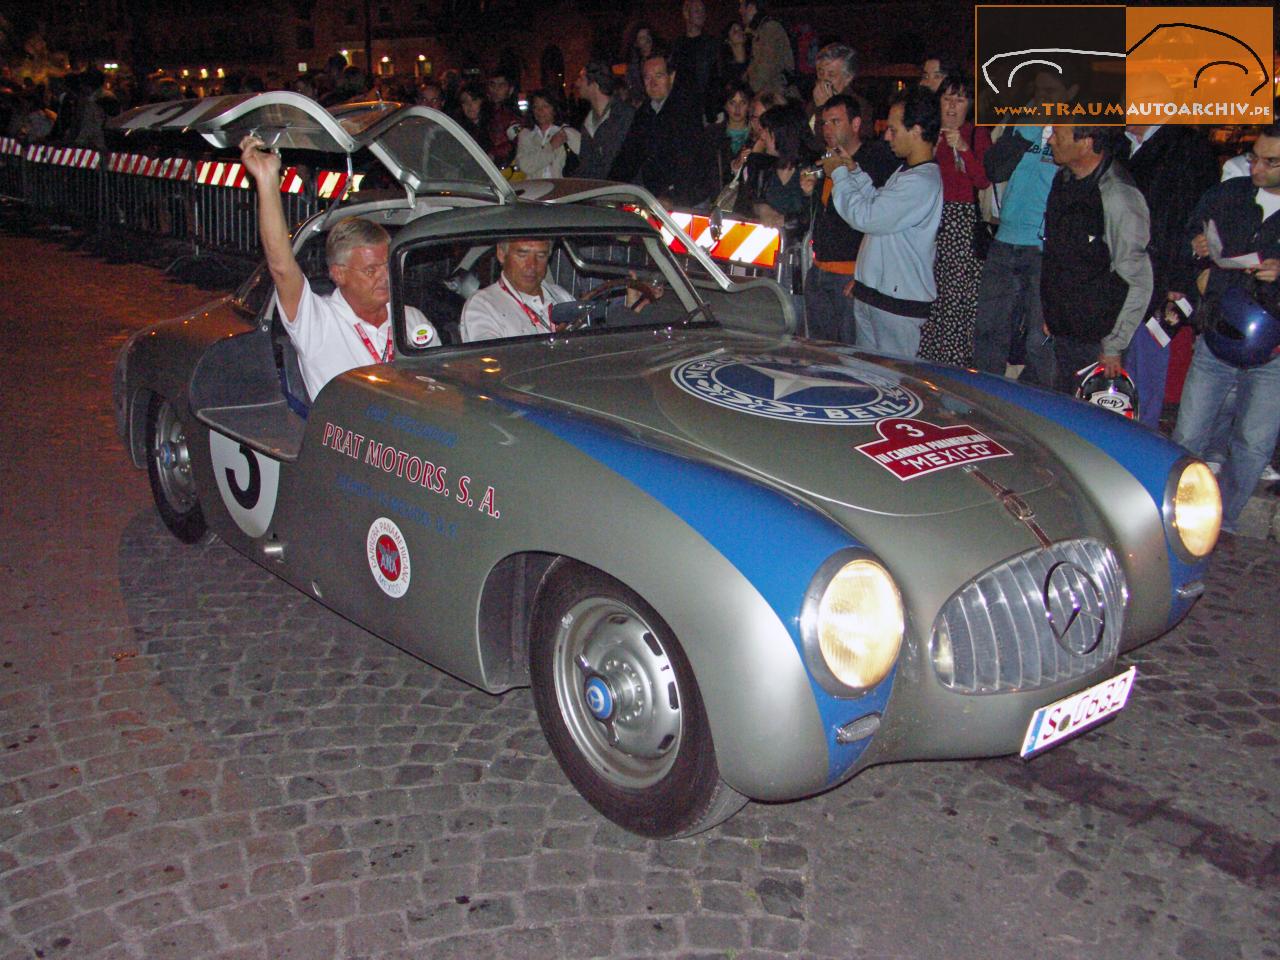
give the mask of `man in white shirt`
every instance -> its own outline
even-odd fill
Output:
[[[496,258],[503,269],[498,281],[474,293],[467,301],[461,317],[461,338],[465,342],[553,333],[550,317],[551,305],[575,299],[569,292],[555,284],[545,281],[552,244],[549,240],[517,239],[496,244]]]
[[[266,151],[262,139],[248,134],[240,143],[242,164],[256,182],[260,239],[276,289],[275,303],[285,327],[298,352],[304,382],[313,399],[330,379],[352,368],[390,361],[394,354],[394,339],[390,317],[388,259],[390,236],[376,223],[354,217],[341,221],[329,230],[325,245],[329,273],[337,289],[325,297],[313,292],[294,255],[279,193],[280,155]],[[441,339],[421,311],[405,306],[408,337],[415,347],[439,346]]]

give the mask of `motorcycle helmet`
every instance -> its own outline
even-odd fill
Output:
[[[1246,369],[1267,363],[1280,349],[1280,320],[1251,297],[1245,289],[1237,285],[1227,288],[1217,299],[1216,306],[1203,334],[1208,347],[1217,358],[1235,367]]]
[[[1136,419],[1138,415],[1138,394],[1135,384],[1127,372],[1122,369],[1119,376],[1113,378],[1105,376],[1105,368],[1099,364],[1085,369],[1075,394],[1077,398],[1132,419]]]

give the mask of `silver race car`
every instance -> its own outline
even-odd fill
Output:
[[[870,765],[897,760],[1034,754],[1119,712],[1136,679],[1118,656],[1177,625],[1198,597],[1221,514],[1216,484],[1207,467],[1164,439],[1096,407],[969,371],[895,360],[795,338],[791,299],[768,278],[732,282],[643,191],[615,184],[530,182],[521,198],[449,118],[424,108],[347,107],[336,117],[296,94],[274,93],[140,109],[119,119],[122,128],[192,128],[224,148],[251,130],[279,148],[371,153],[387,167],[389,190],[364,192],[301,225],[294,247],[314,287],[325,285],[325,231],[344,216],[367,216],[390,229],[394,360],[349,371],[307,397],[292,346],[273,313],[270,275],[263,268],[232,297],[138,333],[121,353],[114,387],[119,430],[136,465],[147,470],[161,519],[184,542],[215,535],[322,603],[397,646],[490,693],[530,684],[545,736],[568,777],[598,811],[627,829],[650,836],[685,836],[721,822],[749,799],[784,801],[831,789]],[[553,242],[549,277],[579,299],[557,309],[558,333],[463,344],[456,335],[465,295],[497,278],[495,243],[530,236]],[[425,349],[405,307],[431,317],[447,344]],[[665,292],[637,313],[623,295],[639,284]],[[682,263],[668,249],[673,236],[688,250]]]

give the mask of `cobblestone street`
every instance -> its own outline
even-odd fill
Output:
[[[78,252],[53,236],[0,231],[5,355],[0,370],[0,841],[0,960],[199,960],[705,957],[900,958],[1180,958],[1184,960],[1280,958],[1280,544],[1240,537],[1217,553],[1206,596],[1183,626],[1123,659],[1139,669],[1130,705],[1112,722],[1025,764],[1015,758],[880,766],[825,796],[786,805],[751,804],[722,827],[690,840],[642,841],[604,822],[571,788],[545,746],[527,689],[493,697],[464,685],[345,621],[220,542],[188,548],[169,535],[153,509],[146,474],[132,467],[115,433],[109,392],[113,363],[129,332],[213,297],[154,268]]]

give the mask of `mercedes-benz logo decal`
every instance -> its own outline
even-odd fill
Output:
[[[1093,651],[1103,639],[1106,623],[1106,603],[1104,595],[1090,573],[1075,563],[1064,560],[1051,567],[1046,575],[1042,590],[1042,599],[1050,630],[1057,642],[1072,655],[1083,656]]]

